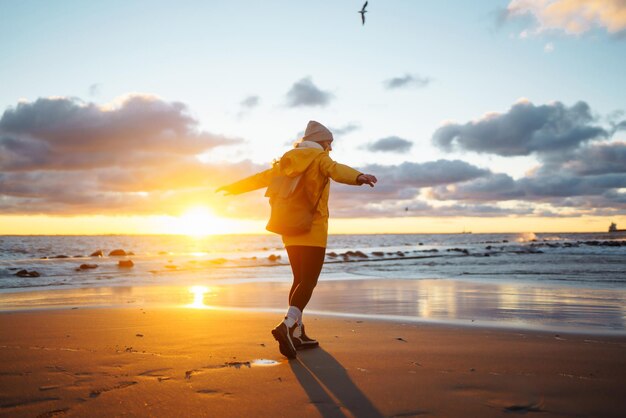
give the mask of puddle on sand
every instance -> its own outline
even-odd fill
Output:
[[[250,362],[252,366],[273,366],[278,365],[281,363],[279,362],[274,360],[268,359],[255,359]]]
[[[280,364],[280,362],[274,360],[266,359],[257,359],[250,361],[240,361],[226,362],[223,367],[229,367],[238,369],[243,368],[249,368],[253,366],[272,366]]]

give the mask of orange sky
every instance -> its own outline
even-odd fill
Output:
[[[177,217],[155,216],[79,216],[73,217],[51,216],[0,216],[0,234],[9,235],[45,235],[150,234],[185,234],[266,233],[264,220],[241,220],[213,217],[209,214],[204,215],[200,212],[194,215]],[[611,221],[622,227],[626,227],[626,216],[611,218],[597,217],[563,218],[530,217],[466,218],[455,217],[441,218],[423,217],[330,219],[330,233],[457,233],[464,230],[476,233],[503,232],[602,232],[607,230]]]

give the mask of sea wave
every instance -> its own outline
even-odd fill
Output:
[[[480,280],[547,282],[603,287],[623,287],[626,283],[626,240],[619,234],[422,234],[334,235],[329,237],[324,273],[335,277],[388,278],[414,280],[429,278],[457,278]],[[199,237],[169,236],[0,236],[0,289],[28,289],[53,286],[87,287],[94,286],[159,284],[208,280],[265,280],[288,281],[291,276],[287,255],[278,237],[272,235]],[[19,270],[36,271],[39,277],[19,277]],[[119,260],[133,260],[133,268],[119,267]],[[125,256],[108,255],[117,248],[131,255]],[[97,264],[96,269],[81,268],[81,264]],[[88,256],[99,250],[104,256]]]

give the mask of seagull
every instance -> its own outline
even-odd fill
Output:
[[[357,12],[361,14],[362,24],[363,26],[365,23],[365,13],[367,13],[366,8],[368,4],[368,1],[366,1],[363,6],[361,10]]]

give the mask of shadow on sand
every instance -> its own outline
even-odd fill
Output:
[[[317,348],[300,352],[297,359],[289,363],[296,377],[308,395],[312,404],[317,408],[322,417],[327,418],[344,417],[349,416],[382,418],[383,416],[371,402],[354,383],[348,375],[345,368],[333,357],[321,348]]]

